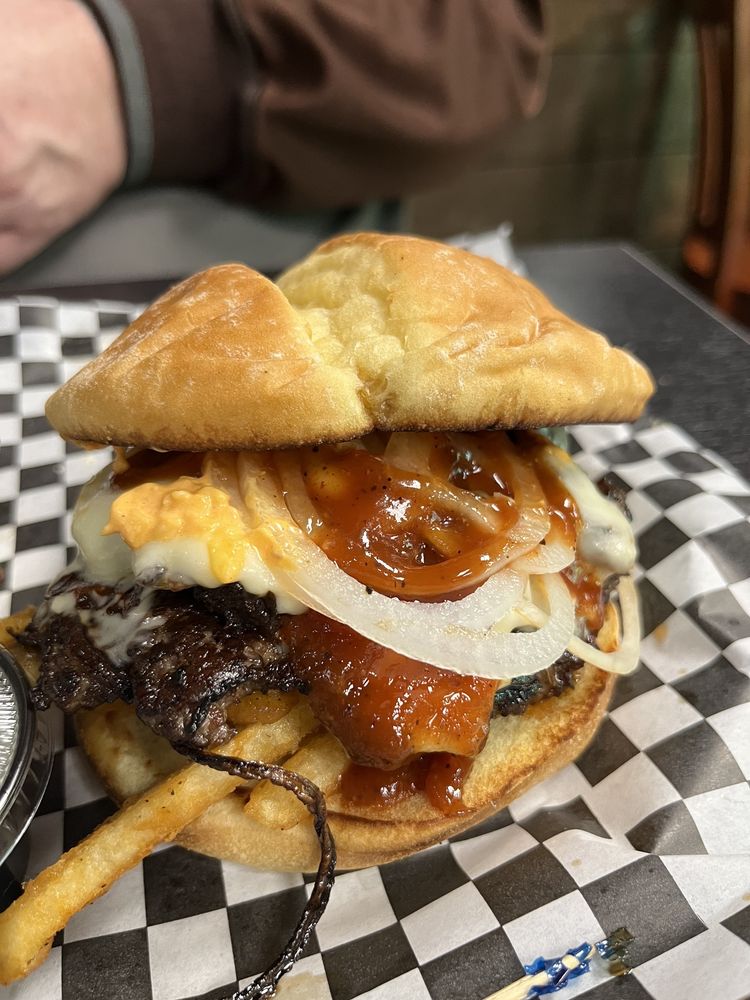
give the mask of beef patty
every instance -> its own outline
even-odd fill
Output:
[[[233,732],[225,717],[229,705],[252,691],[299,687],[297,680],[285,667],[289,650],[279,637],[274,597],[259,598],[249,594],[237,583],[215,590],[198,587],[180,591],[156,590],[150,605],[147,625],[134,628],[134,640],[125,647],[125,656],[117,663],[92,639],[92,634],[77,613],[55,614],[51,599],[65,592],[55,587],[19,640],[38,651],[41,661],[39,679],[31,697],[39,709],[54,703],[69,713],[119,699],[134,703],[139,718],[172,743],[205,747],[224,742]],[[100,616],[125,618],[139,602],[139,593],[127,600],[114,588],[93,587],[72,574],[64,584],[75,599],[75,612],[97,611]]]
[[[69,713],[119,699],[132,703],[140,719],[173,744],[207,748],[223,742],[234,732],[226,717],[229,706],[254,690],[309,690],[311,674],[303,669],[304,655],[297,656],[280,635],[294,634],[284,627],[285,616],[277,616],[273,595],[254,597],[236,583],[213,589],[194,587],[178,591],[149,589],[148,611],[143,612],[144,586],[140,584],[127,590],[89,584],[73,572],[58,580],[19,640],[40,654],[40,675],[31,697],[39,709],[54,703]],[[566,652],[551,668],[530,677],[519,677],[501,689],[488,704],[492,714],[521,714],[529,705],[572,687],[581,662]],[[100,638],[106,630],[88,627],[92,620],[124,630],[133,622],[132,634],[114,651]],[[346,716],[345,694],[341,693],[341,717]],[[66,599],[61,613],[55,599]]]

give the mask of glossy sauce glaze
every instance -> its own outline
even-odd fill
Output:
[[[345,626],[312,612],[283,619],[282,636],[292,649],[295,674],[304,682],[314,714],[342,743],[353,761],[343,775],[340,791],[351,803],[370,807],[391,805],[420,790],[437,809],[448,815],[462,810],[462,789],[473,760],[486,741],[497,682],[459,675],[407,658],[366,639]]]
[[[390,768],[405,765],[415,754],[444,752],[471,757],[478,755],[486,740],[497,682],[480,678],[461,676],[402,656],[363,637],[346,626],[310,611],[304,615],[285,617],[280,634],[291,649],[294,672],[307,689],[311,706],[318,719],[339,738],[356,764]]]
[[[434,807],[445,815],[459,815],[464,811],[463,786],[470,773],[473,762],[473,758],[447,753],[421,754],[399,768],[387,769],[363,766],[351,763],[344,773],[339,791],[347,801],[356,806],[365,807],[383,807],[398,803],[408,798],[414,793],[423,792]]]
[[[605,592],[601,575],[593,572],[585,572],[580,564],[576,563],[562,572],[563,578],[576,601],[576,617],[584,621],[590,633],[594,635],[603,627],[606,605]]]
[[[535,471],[546,500],[551,521],[550,535],[561,539],[571,547],[575,547],[578,532],[580,524],[580,517],[576,504],[567,489],[557,476],[539,460],[535,460],[534,451],[536,450],[533,446],[528,453],[533,463]]]
[[[307,684],[313,711],[343,742],[353,760],[343,776],[339,792],[351,803],[369,808],[397,803],[420,791],[443,814],[457,814],[463,810],[462,790],[474,759],[486,740],[496,684],[477,678],[466,678],[404,658],[323,617],[310,613],[289,622],[286,635]],[[318,518],[314,528],[314,539],[341,567],[367,585],[387,593],[398,582],[400,596],[409,595],[430,576],[436,590],[480,569],[482,557],[498,538],[473,522],[456,520],[443,510],[437,519],[429,496],[412,487],[420,482],[365,449],[349,450],[322,447],[307,453],[302,464],[306,489]],[[512,526],[515,516],[503,467],[504,447],[497,447],[498,435],[478,435],[483,447],[463,450],[449,443],[444,435],[433,435],[429,473],[487,502],[499,516],[501,534]],[[543,443],[536,435],[519,435],[519,447],[537,475],[551,518],[550,536],[574,548],[581,517],[564,484],[536,458]],[[602,590],[597,580],[571,573],[567,581],[590,628],[601,624]],[[441,536],[437,538],[428,530],[436,522]]]
[[[479,576],[505,542],[505,537],[519,515],[501,477],[446,446],[443,435],[434,435],[434,465],[426,475],[405,472],[363,448],[353,449],[322,447],[302,453],[302,472],[308,496],[318,516],[309,529],[314,540],[332,560],[358,581],[383,593],[416,598],[438,598]],[[462,510],[462,496],[473,505],[478,517]]]
[[[383,448],[326,446],[301,450],[299,462],[305,492],[313,513],[307,527],[313,538],[340,567],[369,588],[407,598],[438,599],[471,583],[502,547],[517,518],[506,461],[511,447],[534,467],[552,523],[548,539],[560,539],[574,548],[581,521],[577,507],[563,483],[538,458],[545,442],[535,434],[484,434],[470,436],[434,434],[428,436],[427,473],[409,473],[385,460]],[[486,741],[497,683],[484,679],[458,675],[402,656],[359,635],[346,626],[309,610],[306,614],[282,617],[282,637],[292,649],[291,662],[318,719],[340,739],[353,761],[342,778],[341,793],[353,803],[368,806],[393,804],[420,790],[436,808],[447,815],[463,810],[462,789],[474,759]],[[127,488],[149,479],[201,474],[200,455],[157,455],[146,451],[128,458],[129,466],[114,477],[117,487]],[[604,603],[601,581],[575,564],[562,574],[575,597],[578,613],[593,633],[602,626]],[[470,498],[474,514],[460,503],[464,491]]]

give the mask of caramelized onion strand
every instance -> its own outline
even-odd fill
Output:
[[[273,996],[279,981],[292,967],[303,951],[315,927],[325,910],[333,884],[336,860],[336,848],[328,823],[324,796],[317,786],[301,775],[287,770],[282,766],[201,751],[192,747],[180,745],[175,749],[195,762],[246,780],[267,780],[292,792],[313,816],[315,831],[320,844],[321,857],[314,885],[301,917],[284,949],[268,969],[247,986],[233,995],[232,1000],[260,1000]]]
[[[399,596],[411,599],[446,597],[482,583],[499,570],[536,548],[550,531],[551,522],[546,499],[532,462],[515,448],[504,433],[493,435],[492,450],[498,454],[483,451],[475,441],[472,445],[489,469],[501,462],[513,492],[513,499],[498,493],[506,509],[502,511],[493,506],[492,501],[435,476],[430,468],[431,436],[403,434],[390,436],[399,440],[398,447],[387,446],[381,461],[403,471],[413,472],[421,478],[417,483],[394,482],[400,491],[419,492],[436,512],[441,510],[486,533],[487,539],[482,545],[480,559],[475,550],[446,557],[436,565],[403,567],[398,573],[401,579]],[[289,452],[277,455],[276,460],[285,504],[295,523],[315,542],[317,529],[325,525],[309,493],[302,470],[303,452]],[[391,590],[380,585],[366,574],[361,581],[377,589]],[[455,447],[466,449],[461,435],[450,435]],[[549,572],[547,559],[536,572]]]

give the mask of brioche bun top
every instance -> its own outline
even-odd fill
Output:
[[[451,246],[407,236],[361,233],[332,239],[282,275],[277,284],[241,264],[227,264],[199,273],[171,289],[144,312],[103,353],[71,378],[47,403],[47,417],[64,438],[91,445],[146,446],[165,450],[268,449],[356,438],[373,430],[470,430],[629,420],[637,418],[654,388],[648,372],[637,360],[558,311],[536,287],[494,262]]]

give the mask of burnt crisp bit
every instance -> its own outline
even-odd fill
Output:
[[[255,690],[308,690],[279,631],[280,623],[273,596],[258,597],[248,593],[238,583],[216,588],[194,587],[179,591],[157,590],[150,612],[151,621],[146,638],[130,644],[126,663],[117,665],[97,647],[77,614],[56,615],[45,605],[20,640],[40,651],[42,662],[39,682],[34,692],[35,703],[42,708],[54,702],[68,712],[120,699],[133,703],[138,717],[172,744],[210,747],[226,741],[234,731],[227,719],[228,707]],[[518,677],[496,694],[493,715],[520,715],[530,705],[573,687],[581,661],[566,652],[550,667],[533,676]],[[127,616],[142,600],[142,584],[123,590],[85,583],[73,574],[51,587],[48,600],[66,590],[74,590],[78,609]]]
[[[17,640],[28,648],[36,650],[40,657],[40,670],[38,682],[30,694],[36,709],[43,710],[53,703],[69,713],[121,699],[130,701],[132,697],[131,685],[127,670],[112,663],[106,654],[92,644],[85,628],[76,616],[49,615],[42,623],[32,622]]]
[[[279,637],[274,598],[249,596],[238,583],[211,590],[197,587],[181,591],[158,590],[152,609],[155,623],[148,631],[147,641],[130,644],[126,663],[116,664],[95,643],[77,614],[54,614],[46,602],[19,640],[41,654],[40,679],[32,695],[36,706],[44,709],[54,702],[69,713],[119,699],[134,703],[138,717],[171,742],[204,747],[225,741],[234,732],[225,717],[229,706],[253,690],[288,689],[298,684],[285,667],[289,650]],[[69,589],[76,593],[76,609],[126,616],[142,599],[142,584],[123,591],[100,584],[90,585],[71,573],[50,588],[48,601]]]
[[[492,716],[522,715],[529,705],[551,697],[558,697],[567,689],[575,686],[577,671],[584,665],[582,660],[565,651],[559,659],[548,668],[533,675],[526,675],[515,678],[507,685],[496,692]]]
[[[255,690],[287,690],[295,686],[294,679],[286,668],[288,649],[278,637],[278,627],[273,599],[253,597],[245,592],[238,583],[211,590],[198,587],[175,593],[165,591],[160,594],[153,610],[163,622],[153,629],[148,646],[135,651],[129,667],[136,710],[141,719],[171,742],[204,747],[223,742],[234,732],[225,715],[230,705]]]

